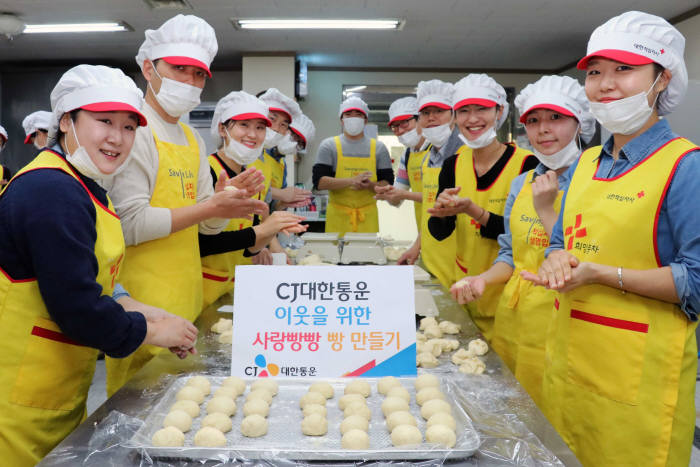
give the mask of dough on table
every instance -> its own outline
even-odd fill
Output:
[[[312,255],[308,255],[301,259],[298,263],[300,265],[319,265],[323,264],[322,258],[317,254],[310,254]]]
[[[407,402],[403,398],[395,397],[388,397],[381,403],[381,409],[385,417],[386,417],[393,412],[400,411],[409,411],[409,406]]]
[[[318,392],[324,395],[325,399],[330,399],[334,397],[334,390],[332,385],[326,382],[317,382],[312,384],[309,388],[308,392]]]
[[[339,398],[338,406],[341,410],[345,410],[348,405],[353,402],[359,402],[366,403],[365,399],[362,395],[358,394],[347,394]]]
[[[211,326],[211,331],[215,333],[219,333],[220,334],[224,332],[232,329],[232,319],[220,318],[216,323]]]
[[[153,446],[162,447],[179,447],[183,446],[185,437],[183,433],[174,426],[168,426],[155,432],[152,438],[152,442]]]
[[[163,423],[163,427],[172,426],[176,428],[181,432],[185,433],[191,428],[192,422],[192,417],[186,412],[182,410],[173,410],[168,413],[164,419]]]
[[[461,348],[455,352],[451,357],[451,361],[456,365],[460,365],[466,360],[472,357],[474,355],[470,351],[463,348]]]
[[[426,420],[430,419],[434,414],[441,412],[451,414],[452,409],[450,404],[444,400],[438,399],[432,399],[425,402],[421,408],[420,412],[422,417]]]
[[[222,413],[228,416],[232,416],[236,411],[236,404],[231,398],[224,396],[215,396],[207,402],[206,409],[208,414],[215,413]]]
[[[397,411],[390,413],[386,419],[386,423],[388,428],[390,432],[396,427],[400,425],[410,425],[417,426],[417,422],[414,416],[410,412],[406,411]]]
[[[259,379],[254,382],[251,386],[251,391],[254,391],[258,389],[266,389],[271,393],[273,397],[277,395],[279,390],[279,386],[277,382],[273,379],[267,378]]]
[[[407,403],[411,403],[410,402],[411,397],[409,392],[402,386],[395,386],[388,391],[386,395],[388,397],[396,397],[403,398]]]
[[[422,352],[428,352],[432,353],[435,357],[439,357],[442,353],[442,342],[441,344],[442,339],[429,339],[424,343],[422,348]]]
[[[268,403],[264,399],[258,398],[256,399],[251,399],[246,401],[243,407],[243,412],[244,416],[247,416],[256,414],[264,417],[268,416],[270,408]]]
[[[206,415],[201,422],[201,426],[205,427],[209,426],[215,428],[223,433],[226,433],[232,429],[232,423],[231,418],[223,413],[219,412],[216,412]]]
[[[312,414],[316,413],[325,417],[327,416],[327,409],[324,405],[318,404],[306,404],[302,410],[303,416],[306,417]]]
[[[368,434],[364,431],[359,429],[352,429],[342,435],[341,441],[341,446],[343,449],[354,450],[369,449],[369,438]]]
[[[205,397],[201,390],[195,387],[191,386],[185,386],[177,392],[176,397],[176,401],[185,400],[191,400],[199,404],[200,404],[204,401]]]
[[[445,400],[445,396],[443,392],[439,388],[435,387],[427,387],[417,392],[416,397],[416,402],[420,407],[426,402],[433,399],[440,399]]]
[[[231,386],[221,386],[214,392],[214,396],[224,397],[228,397],[234,400],[239,396],[238,388]]]
[[[352,394],[359,394],[366,398],[370,396],[371,392],[371,385],[366,381],[357,379],[345,385],[344,393],[345,395]]]
[[[273,403],[272,402],[273,396],[269,390],[265,389],[256,389],[250,391],[245,399],[250,400],[260,398],[264,400],[269,404]]]
[[[371,417],[371,411],[365,402],[354,401],[345,407],[344,412],[344,417],[348,417],[354,415],[358,415],[363,417],[370,421]]]
[[[429,339],[438,338],[442,338],[443,334],[444,333],[440,330],[439,326],[429,326],[423,331],[425,336]]]
[[[428,428],[434,425],[443,425],[454,430],[456,429],[456,422],[454,418],[451,414],[444,412],[438,412],[431,416],[427,421],[426,425]]]
[[[484,373],[485,369],[485,365],[483,361],[478,357],[474,356],[467,359],[463,361],[459,367],[459,371],[464,374],[480,374]]]
[[[439,342],[443,352],[449,352],[454,351],[458,349],[460,345],[458,340],[457,339],[447,338],[441,338],[443,339],[439,339]]]
[[[226,439],[223,433],[219,430],[210,426],[206,426],[198,430],[194,438],[194,445],[201,447],[221,447],[226,445]]]
[[[426,441],[432,443],[440,445],[451,449],[456,443],[456,433],[448,427],[444,425],[437,424],[426,428]]]
[[[239,395],[244,394],[246,387],[246,382],[242,378],[234,376],[230,376],[222,381],[222,386],[231,387],[235,388],[238,394]]]
[[[416,391],[419,391],[427,387],[440,387],[440,382],[438,378],[434,375],[429,373],[425,373],[418,376],[417,377],[414,384]]]
[[[378,382],[377,387],[378,392],[383,395],[387,395],[388,391],[392,388],[401,386],[400,381],[396,377],[392,376],[386,376],[381,378]]]
[[[408,249],[404,247],[399,247],[385,246],[384,249],[384,253],[388,261],[397,261]]]
[[[427,338],[422,332],[416,332],[416,342],[424,342],[428,339]]]
[[[175,410],[182,410],[186,412],[190,417],[195,418],[199,416],[200,412],[200,406],[195,402],[191,400],[187,400],[183,399],[175,402],[170,409],[171,412]]]
[[[267,419],[257,414],[247,415],[242,421],[241,424],[241,432],[244,436],[249,437],[258,437],[262,436],[266,434],[268,429],[268,424]]]
[[[445,334],[457,334],[460,332],[461,328],[462,327],[458,324],[450,321],[443,321],[438,324],[441,331]]]
[[[318,392],[312,391],[313,392],[308,392],[302,396],[299,402],[300,409],[302,409],[308,404],[316,404],[325,406],[326,402],[326,397],[322,394]]]
[[[439,363],[437,359],[432,353],[428,352],[422,352],[417,355],[416,360],[417,366],[420,366],[424,368],[433,368],[439,365]]]
[[[433,317],[425,317],[420,320],[419,330],[423,331],[430,326],[438,326],[438,324],[437,320]]]
[[[222,332],[218,338],[218,342],[224,344],[231,344],[232,342],[232,332],[233,331],[230,330]]]
[[[369,421],[365,417],[358,415],[350,415],[341,422],[340,429],[341,434],[344,434],[351,430],[356,429],[367,431],[369,427]]]
[[[415,425],[398,425],[392,430],[391,435],[392,444],[395,446],[416,445],[422,443],[423,439],[421,432]]]
[[[328,424],[327,419],[319,414],[311,414],[303,419],[301,423],[302,433],[308,436],[322,436],[326,434],[328,429]]]
[[[191,386],[199,388],[205,396],[210,394],[211,390],[211,383],[206,377],[199,375],[191,377],[187,380],[186,386]]]
[[[468,348],[470,352],[474,355],[479,356],[485,355],[488,351],[488,344],[484,340],[480,339],[476,339],[469,342]]]

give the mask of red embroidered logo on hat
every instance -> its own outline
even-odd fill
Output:
[[[664,54],[665,52],[664,48],[663,50],[662,48],[660,51],[661,54]]]

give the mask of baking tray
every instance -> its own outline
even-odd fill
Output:
[[[279,392],[272,402],[268,419],[268,434],[259,438],[246,438],[240,432],[240,424],[243,417],[242,407],[253,380],[247,380],[248,384],[244,395],[237,398],[237,412],[232,418],[233,429],[225,434],[228,446],[216,448],[195,447],[192,441],[205,414],[205,406],[224,378],[207,376],[212,384],[212,392],[200,406],[202,414],[193,421],[191,429],[185,434],[185,447],[156,447],[151,444],[152,435],[161,428],[163,420],[174,403],[176,394],[192,375],[177,378],[167,389],[164,395],[147,416],[144,424],[127,443],[127,447],[146,452],[151,458],[206,459],[236,458],[241,459],[278,459],[327,461],[334,460],[389,460],[466,458],[472,455],[480,445],[480,439],[467,414],[455,401],[456,383],[448,377],[440,376],[441,388],[452,407],[452,414],[457,423],[457,444],[451,449],[425,442],[415,447],[393,447],[380,405],[385,396],[377,393],[377,378],[362,378],[372,386],[372,394],[367,399],[372,415],[368,432],[371,450],[346,450],[341,448],[340,424],[343,419],[343,413],[338,407],[338,400],[343,395],[344,387],[353,379],[292,378],[278,379]],[[301,431],[302,412],[299,406],[299,399],[305,394],[312,382],[327,381],[333,386],[336,395],[327,401],[328,433],[324,436],[304,436]],[[411,395],[410,411],[416,419],[421,433],[425,436],[426,423],[420,415],[420,408],[415,402],[414,378],[398,378]]]

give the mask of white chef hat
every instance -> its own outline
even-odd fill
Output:
[[[586,69],[590,59],[594,57],[602,57],[631,65],[642,65],[652,63],[656,63],[671,71],[672,77],[666,90],[658,97],[658,111],[661,116],[671,113],[677,105],[681,103],[688,87],[688,77],[684,57],[685,38],[677,29],[661,17],[637,11],[630,11],[612,18],[594,30],[588,43],[586,56],[578,62],[577,68]]]
[[[270,88],[258,98],[269,105],[269,111],[278,111],[287,114],[291,122],[301,114],[301,109],[297,102],[285,95],[275,88]]]
[[[307,146],[313,139],[315,135],[315,127],[311,119],[309,119],[305,114],[301,114],[291,122],[290,128],[295,134],[301,138]]]
[[[389,118],[388,126],[397,121],[401,121],[416,117],[419,113],[418,108],[418,102],[416,98],[412,96],[408,96],[395,100],[390,106],[388,110]]]
[[[22,122],[22,126],[25,132],[25,137],[24,144],[30,144],[31,137],[39,130],[47,130],[47,132],[51,125],[52,112],[47,111],[40,111],[42,110],[33,112],[25,117]]]
[[[454,86],[453,84],[434,79],[435,80],[424,81],[420,81],[417,86],[417,90],[416,95],[418,103],[419,111],[429,106],[433,106],[444,109],[452,109],[452,98],[454,91]]]
[[[3,126],[0,125],[0,135],[4,137],[4,140],[1,145],[0,143],[0,148],[4,147],[8,139],[8,134],[6,130]]]
[[[134,82],[119,69],[98,65],[87,65],[83,64],[74,67],[64,73],[52,91],[50,97],[52,112],[52,118],[48,130],[50,139],[54,138],[58,130],[60,118],[66,113],[76,109],[81,109],[97,112],[120,111],[129,111],[137,114],[139,126],[145,126],[148,122],[140,110],[143,104],[143,95]]]
[[[453,97],[453,109],[457,110],[462,107],[470,104],[474,104],[486,107],[492,107],[498,105],[502,107],[503,111],[496,125],[496,129],[500,128],[507,118],[509,110],[509,106],[505,89],[492,78],[485,74],[470,74],[460,80],[454,85],[455,89]]]
[[[224,123],[230,120],[241,121],[239,120],[263,119],[268,127],[272,125],[268,117],[269,113],[269,106],[260,99],[250,94],[243,91],[234,91],[219,100],[215,108],[210,130],[212,136],[216,142],[218,148],[224,143],[218,131],[219,123]]]
[[[529,84],[519,93],[514,102],[520,114],[520,122],[524,123],[528,113],[536,109],[549,109],[564,115],[576,118],[581,127],[581,137],[586,142],[590,141],[595,132],[595,119],[589,110],[589,103],[582,85],[576,80],[567,76],[550,75],[542,77],[534,83]]]
[[[352,96],[343,101],[340,106],[339,111],[339,117],[342,117],[343,113],[352,110],[357,110],[363,113],[367,117],[369,117],[369,107],[361,98]]]
[[[157,30],[145,30],[145,40],[139,49],[136,60],[142,69],[145,59],[153,60],[162,59],[173,65],[189,65],[203,68],[211,78],[210,66],[218,50],[218,45],[214,29],[204,20],[196,16],[179,14],[163,23]]]

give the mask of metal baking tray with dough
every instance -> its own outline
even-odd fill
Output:
[[[387,264],[387,259],[384,252],[382,243],[376,233],[346,233],[343,238],[343,245],[340,263],[344,264],[357,263],[369,263],[381,265]]]
[[[179,377],[173,381],[161,399],[147,415],[143,425],[128,442],[127,447],[144,453],[152,458],[191,459],[220,459],[224,456],[240,459],[278,459],[327,461],[334,460],[406,460],[466,458],[472,455],[480,445],[480,438],[466,412],[456,401],[458,392],[457,383],[448,377],[441,376],[441,388],[452,408],[452,414],[457,424],[457,443],[452,449],[425,442],[416,446],[393,447],[381,408],[384,396],[377,392],[377,378],[361,378],[370,383],[372,391],[366,402],[372,413],[368,432],[370,440],[370,450],[347,450],[341,448],[340,425],[344,417],[337,403],[344,392],[345,385],[354,379],[290,378],[276,380],[279,384],[279,394],[273,398],[268,417],[268,433],[260,438],[246,438],[241,433],[242,407],[253,380],[247,380],[246,392],[236,399],[237,410],[232,419],[233,429],[225,434],[228,443],[224,447],[210,448],[194,446],[193,439],[206,413],[206,406],[211,394],[201,403],[201,415],[193,420],[191,429],[186,433],[184,447],[154,447],[151,441],[153,434],[162,427],[163,420],[176,400],[176,394],[192,375]],[[302,411],[299,406],[299,401],[313,382],[327,381],[334,387],[334,397],[326,401],[328,430],[325,436],[304,436],[301,431]],[[425,435],[426,423],[420,415],[420,408],[415,401],[414,378],[398,378],[411,395],[410,411],[416,419],[420,432]],[[224,377],[209,377],[213,394],[220,385]]]
[[[340,256],[339,237],[338,233],[319,233],[310,232],[302,234],[301,238],[305,243],[299,250],[296,257],[297,263],[307,256],[317,254],[323,262],[337,264],[340,262]]]

